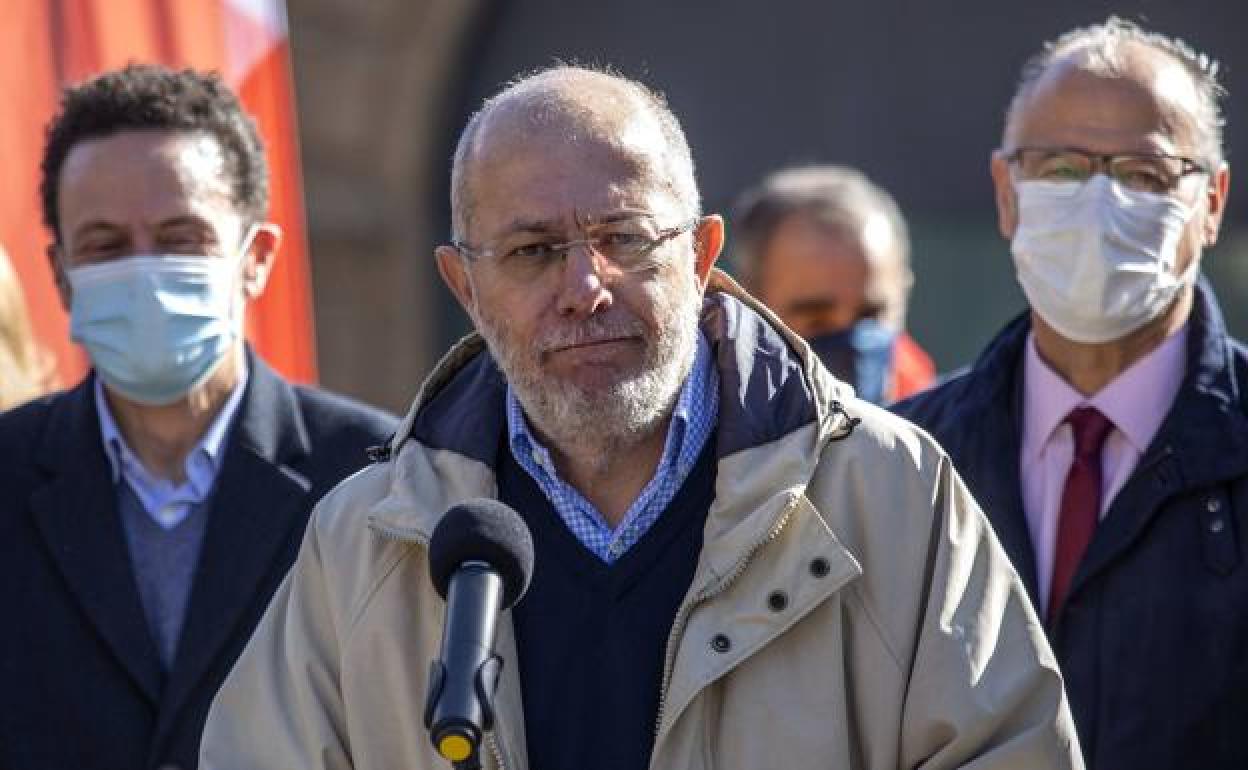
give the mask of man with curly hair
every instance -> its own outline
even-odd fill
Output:
[[[91,358],[92,370],[76,387],[9,412],[0,419],[0,605],[9,621],[0,637],[0,766],[6,769],[194,767],[208,705],[293,559],[309,510],[326,490],[367,462],[365,449],[393,432],[394,419],[368,407],[282,380],[243,340],[245,306],[263,294],[281,234],[267,217],[268,177],[259,136],[235,97],[217,76],[134,65],[69,89],[48,130],[43,162],[42,196],[52,270],[70,316],[71,334]]]

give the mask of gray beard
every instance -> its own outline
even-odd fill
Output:
[[[565,453],[577,452],[583,457],[595,457],[605,465],[621,450],[634,446],[655,433],[670,415],[695,358],[701,294],[682,286],[672,288],[670,307],[659,310],[664,322],[654,340],[645,337],[646,349],[640,370],[608,386],[587,390],[573,384],[541,376],[536,358],[550,341],[540,341],[530,350],[507,338],[506,326],[479,314],[479,330],[532,425]],[[624,330],[636,331],[641,325],[635,318],[622,321],[591,319],[577,328],[559,332],[560,340],[589,339]]]

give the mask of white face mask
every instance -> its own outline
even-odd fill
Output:
[[[1151,322],[1169,307],[1182,287],[1194,280],[1198,269],[1198,259],[1181,276],[1176,275],[1178,246],[1194,209],[1171,196],[1130,190],[1098,173],[1085,182],[1016,181],[1019,222],[1011,244],[1018,279],[1031,306],[1049,326],[1071,341],[1093,344],[1115,341]]]

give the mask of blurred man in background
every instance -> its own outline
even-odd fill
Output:
[[[983,505],[1029,588],[1063,668],[1084,750],[1093,768],[1248,768],[1248,422],[1248,352],[1227,334],[1212,288],[1200,277],[1201,251],[1216,242],[1228,195],[1229,171],[1222,152],[1217,65],[1185,44],[1113,18],[1103,24],[1074,30],[1048,45],[1026,64],[991,165],[1001,232],[1010,241],[1016,272],[1031,309],[1006,327],[965,374],[897,408],[936,435]]]
[[[929,385],[935,373],[931,359],[905,331],[906,306],[913,281],[909,258],[910,246],[906,225],[894,199],[856,170],[839,166],[809,166],[775,172],[739,198],[732,223],[736,240],[736,265],[746,288],[765,303],[791,328],[804,338],[833,373],[854,386],[859,396],[875,403],[885,403],[914,394]]]
[[[8,620],[0,637],[0,767],[7,769],[196,767],[200,734],[209,703],[292,561],[311,506],[329,488],[367,462],[365,449],[389,436],[395,421],[376,410],[283,380],[244,343],[245,306],[262,296],[281,234],[267,215],[268,175],[256,128],[218,77],[133,65],[69,89],[48,131],[43,161],[42,193],[52,267],[70,316],[72,337],[88,352],[93,368],[85,380],[67,392],[32,402],[0,418],[0,606]]]

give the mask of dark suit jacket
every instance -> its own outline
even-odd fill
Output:
[[[1248,484],[1248,350],[1229,337],[1210,286],[1201,279],[1188,329],[1186,375],[1175,401],[1147,451],[1110,506],[1076,572],[1056,626],[1048,632],[1063,673],[1088,768],[1095,770],[1142,770],[1178,768],[1244,770],[1248,764]],[[893,408],[934,434],[987,514],[1034,600],[1038,593],[1035,560],[1022,500],[1019,472],[1022,408],[1022,362],[1030,321],[1024,315],[1005,328],[968,371]]]
[[[312,506],[332,486],[367,463],[366,448],[384,441],[397,423],[384,413],[314,389],[289,384],[249,352],[250,374],[245,395],[227,440],[174,666],[164,673],[142,609],[117,508],[117,495],[101,440],[91,377],[68,392],[44,398],[0,416],[0,618],[0,770],[134,770],[166,765],[195,768],[202,727],[212,699],[293,560]]]

